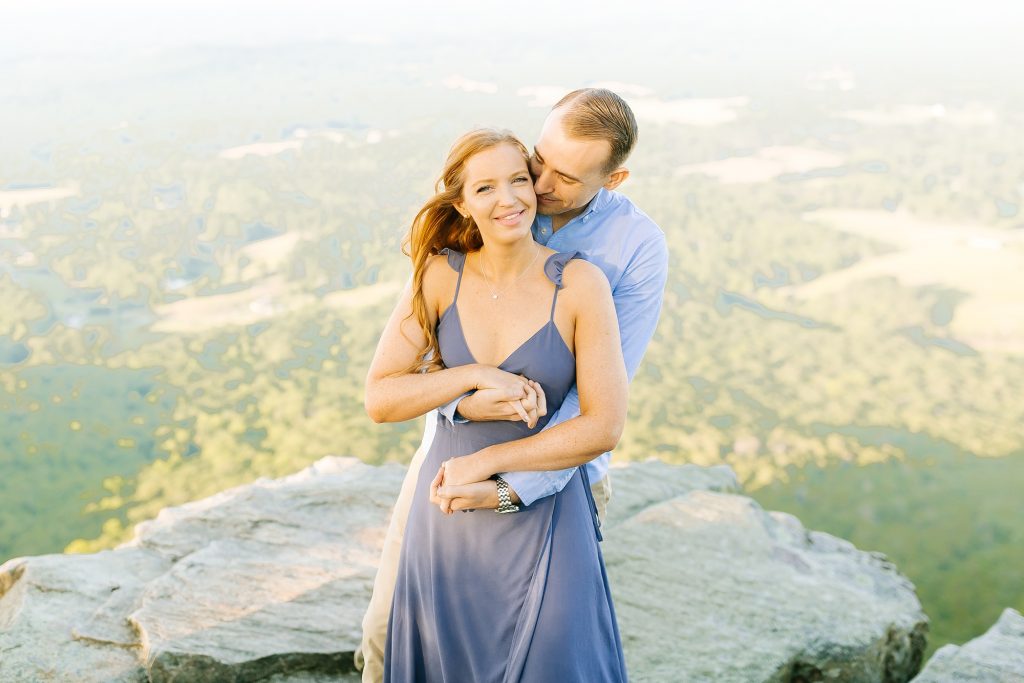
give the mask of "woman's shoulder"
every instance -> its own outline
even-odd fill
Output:
[[[577,266],[569,266],[569,264],[582,260],[582,256],[579,252],[574,250],[559,252],[548,247],[542,245],[543,255],[545,256],[544,267],[545,275],[560,288],[565,285],[563,278],[568,269],[575,270]]]
[[[466,259],[466,253],[445,247],[441,249],[439,253],[428,256],[424,268],[424,272],[425,278],[429,273],[433,273],[433,277],[446,277],[451,273],[458,273],[464,266]]]
[[[428,256],[424,265],[423,274],[423,285],[424,293],[428,299],[438,299],[444,296],[454,284],[458,276],[458,272],[464,260],[464,255],[460,252],[451,251],[444,249],[441,253]]]
[[[562,273],[563,279],[560,288],[563,293],[559,297],[559,301],[564,301],[567,309],[575,316],[607,301],[610,306],[612,300],[609,283],[600,268],[584,259],[580,256],[576,256],[565,261]]]
[[[585,290],[595,286],[608,286],[607,280],[602,270],[597,266],[584,259],[580,254],[573,252],[567,252],[572,255],[565,259],[562,266],[563,286],[568,289]]]

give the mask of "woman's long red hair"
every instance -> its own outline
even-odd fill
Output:
[[[502,144],[510,144],[519,150],[528,163],[529,154],[525,147],[509,130],[477,129],[464,134],[453,145],[449,152],[442,172],[435,186],[435,195],[426,202],[413,219],[410,230],[403,243],[403,252],[411,258],[413,265],[413,312],[427,340],[427,345],[412,368],[416,371],[429,372],[443,368],[435,327],[430,321],[423,291],[423,277],[428,258],[446,248],[466,253],[478,250],[484,244],[473,218],[460,215],[454,204],[462,199],[465,166],[470,158],[480,152]]]

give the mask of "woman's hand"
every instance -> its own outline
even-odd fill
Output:
[[[521,384],[512,391],[500,389],[481,389],[463,399],[459,402],[457,410],[462,417],[474,422],[507,420],[526,422],[528,427],[532,429],[539,418],[547,415],[546,396],[540,384],[524,377],[526,384],[526,397],[521,399]]]
[[[447,514],[451,514],[450,505],[450,500],[440,498],[439,491],[444,481],[444,467],[442,464],[430,485],[430,502],[440,506],[443,513]]]
[[[498,389],[506,391],[508,396],[509,400],[525,398],[528,380],[522,376],[507,372],[496,367],[480,364],[474,364],[473,371],[477,390]]]
[[[442,485],[436,486],[432,484],[430,501],[434,504],[439,506],[443,513],[450,514],[455,511],[481,509],[496,509],[499,504],[496,481],[488,480],[470,484],[455,486]]]
[[[441,469],[442,479],[439,485],[450,486],[458,486],[481,482],[489,479],[495,472],[490,470],[485,458],[481,457],[482,450],[466,456],[451,458],[442,463]]]
[[[538,419],[539,418],[547,415],[546,395],[540,383],[532,380],[528,380],[528,384],[532,387],[535,393]],[[531,429],[534,425],[530,425]]]

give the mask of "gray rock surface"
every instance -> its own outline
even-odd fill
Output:
[[[359,641],[361,616],[368,600],[391,506],[405,471],[399,464],[372,468],[352,458],[327,457],[293,476],[277,480],[262,479],[189,504],[163,510],[156,519],[139,525],[132,541],[116,549],[89,555],[52,555],[12,559],[0,567],[0,681],[74,681],[78,683],[121,681],[241,681],[272,680],[278,683],[318,683],[322,681],[355,681],[351,656]]]
[[[858,551],[850,543],[823,533],[806,531],[794,516],[764,510],[750,498],[732,494],[695,490],[644,508],[628,516],[610,515],[603,547],[633,681],[702,681],[730,683],[810,681],[877,682],[907,681],[918,671],[926,642],[927,622],[910,582],[880,555]]]
[[[390,509],[405,470],[397,465],[370,467],[350,458],[327,457],[289,478],[257,481],[184,506],[166,509],[154,520],[138,526],[134,540],[116,549],[89,555],[51,555],[13,559],[0,566],[0,681],[271,681],[275,683],[355,682],[351,664]],[[927,624],[911,585],[882,556],[858,551],[846,541],[804,529],[794,517],[765,511],[738,492],[735,476],[727,467],[670,466],[654,461],[613,469],[613,497],[603,543],[632,681],[906,681],[918,670]]]
[[[997,622],[984,634],[961,646],[947,645],[937,650],[920,675],[913,679],[914,683],[945,683],[954,681],[968,683],[1024,683],[1024,615],[1008,607],[1003,612]]]

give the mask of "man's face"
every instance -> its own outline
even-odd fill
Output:
[[[544,123],[530,160],[530,169],[537,197],[537,213],[560,218],[562,224],[580,214],[589,202],[608,181],[609,177],[604,168],[611,153],[610,144],[604,140],[587,140],[570,137],[565,133],[562,123],[564,108],[551,111]]]

